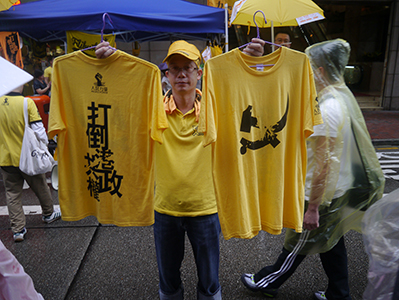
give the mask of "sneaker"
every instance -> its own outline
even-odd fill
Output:
[[[27,232],[26,228],[22,228],[24,229],[20,232],[16,233],[14,233],[13,238],[14,236],[14,241],[16,242],[20,242],[24,240],[24,237]]]
[[[245,286],[246,287],[250,290],[254,292],[262,292],[266,297],[273,298],[277,296],[278,290],[279,289],[274,289],[264,288],[260,286],[257,285],[254,280],[254,274],[244,274],[241,276],[241,280]]]
[[[314,293],[314,298],[318,300],[327,300],[327,298],[324,291],[319,291]]]
[[[43,216],[42,218],[43,222],[47,223],[48,224],[53,222],[61,218],[61,212],[59,211],[53,211],[53,213],[49,216]]]

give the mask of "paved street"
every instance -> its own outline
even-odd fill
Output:
[[[0,188],[0,211],[0,238],[8,249],[14,254],[34,280],[36,289],[41,292],[46,300],[93,299],[157,299],[158,279],[152,227],[129,227],[101,226],[93,216],[78,222],[59,221],[49,225],[42,224],[37,200],[30,189],[24,190],[24,204],[30,213],[27,217],[27,225],[28,233],[24,242],[14,243],[9,229],[8,216],[4,215],[5,198],[3,185],[1,181]],[[258,236],[250,240],[233,239],[226,241],[221,237],[221,266],[220,278],[224,299],[266,299],[262,295],[247,291],[240,282],[240,275],[245,272],[256,272],[262,267],[275,261],[282,247],[283,235],[275,236],[262,232]],[[314,255],[306,258],[291,279],[281,287],[277,299],[292,300],[302,300],[311,299],[314,291],[325,289],[327,281],[318,256]],[[354,300],[360,300],[367,283],[368,258],[363,249],[362,236],[356,232],[351,232],[345,236],[348,250],[351,295]],[[399,187],[399,147],[379,146],[377,150],[387,181],[385,192],[389,192]],[[185,262],[183,262],[182,275],[184,282],[186,299],[196,299],[195,289],[196,278],[192,252],[187,242]],[[52,190],[56,204],[58,204],[57,192]]]
[[[383,172],[386,180],[386,184],[385,193],[388,193],[399,187],[398,185],[399,181],[399,148],[394,146],[395,147],[387,147],[381,146],[383,147],[377,147],[377,153],[381,166]]]

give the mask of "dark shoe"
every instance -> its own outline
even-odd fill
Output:
[[[272,298],[276,297],[278,293],[278,289],[274,289],[264,288],[257,285],[254,280],[254,274],[244,274],[241,276],[241,280],[245,286],[245,287],[254,292],[261,292],[267,297]]]
[[[318,300],[328,300],[326,296],[324,291],[319,291],[314,293],[314,298]]]
[[[14,233],[13,238],[14,236],[14,241],[16,242],[20,242],[24,240],[24,236],[27,232],[26,228],[22,228],[24,229],[20,232],[16,233]]]

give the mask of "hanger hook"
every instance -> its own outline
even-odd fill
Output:
[[[254,13],[253,18],[254,24],[256,25],[257,33],[257,38],[260,38],[259,28],[257,23],[256,22],[255,17],[258,12],[261,12],[264,18],[265,24],[267,24],[267,22],[264,12],[260,10],[258,10]]]
[[[253,18],[253,20],[256,26],[257,30],[257,38],[260,38],[259,28],[257,24],[255,19],[255,15],[259,12],[261,12],[262,13],[264,18],[265,24],[267,24],[267,21],[265,15],[262,10],[258,10],[254,13]],[[265,43],[266,43],[277,46],[278,47],[282,47],[282,45],[276,44],[271,42],[265,41]],[[237,48],[241,48],[246,46],[250,44],[251,42],[248,43],[243,45]]]
[[[101,43],[103,40],[103,33],[105,28],[106,20],[105,22],[105,17],[109,17],[108,18],[112,26],[113,23],[112,20],[108,13],[104,13],[103,16],[103,27],[101,31]]]

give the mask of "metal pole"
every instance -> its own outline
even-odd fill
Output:
[[[225,3],[225,52],[228,52],[229,51],[228,38],[228,5],[229,4]]]
[[[273,22],[271,19],[271,40],[274,44],[274,29]],[[275,50],[275,47],[272,43],[272,52],[276,51]]]
[[[302,25],[299,25],[300,31],[301,29],[302,34],[306,41],[308,45],[309,47],[310,45],[310,43],[307,36],[306,35],[306,34],[301,26]]]

